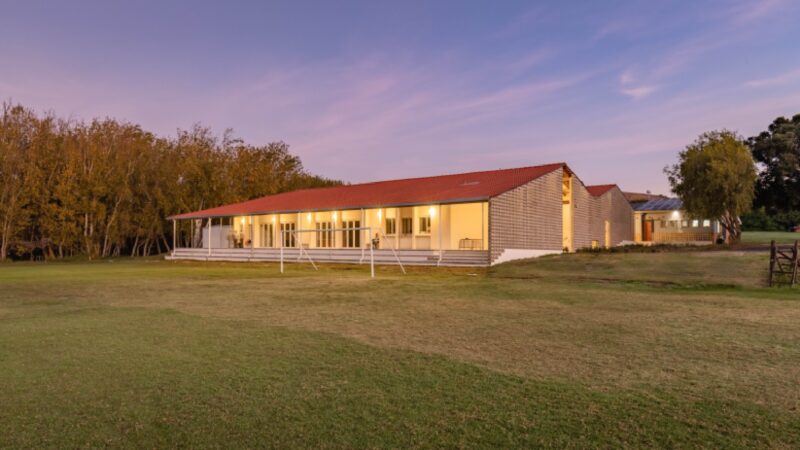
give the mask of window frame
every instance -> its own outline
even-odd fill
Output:
[[[430,216],[419,216],[419,224],[418,233],[421,235],[430,235],[431,233],[432,221]]]
[[[414,234],[413,225],[413,218],[411,217],[405,217],[401,218],[401,229],[402,235],[407,236],[412,235]]]
[[[385,218],[384,226],[385,234],[388,235],[395,235],[397,232],[397,222],[396,218],[392,217],[393,218],[386,217],[388,218]]]
[[[321,248],[334,248],[334,237],[333,226],[332,222],[328,221],[315,222],[316,234],[315,232],[316,240],[316,247]]]

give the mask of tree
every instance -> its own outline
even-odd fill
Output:
[[[340,184],[306,173],[299,158],[290,153],[288,144],[277,141],[260,147],[247,144],[227,130],[220,140],[207,128],[198,125],[187,131],[178,131],[176,138],[159,138],[135,124],[109,119],[87,122],[61,120],[51,114],[40,116],[19,105],[3,104],[0,110],[0,261],[11,255],[17,258],[37,254],[52,258],[81,254],[93,257],[158,253],[170,249],[172,226],[164,219],[173,214],[212,207],[294,189]],[[185,228],[178,231],[188,238]]]
[[[36,119],[32,113],[19,106],[12,106],[8,104],[3,104],[2,116],[0,116],[0,261],[5,260],[15,241],[20,239],[31,218],[30,198],[31,193],[32,165],[30,155],[35,139]]]
[[[768,130],[748,139],[747,143],[751,150],[754,158],[761,166],[756,191],[755,205],[766,209],[768,213],[773,214],[792,211],[800,211],[800,114],[796,114],[791,120],[780,116],[769,125]]]
[[[665,169],[673,191],[682,200],[685,211],[692,216],[699,217],[718,218],[722,226],[728,233],[729,242],[737,242],[741,236],[740,216],[752,208],[756,178],[755,165],[749,149],[734,132],[723,130],[704,133],[693,143],[687,146],[679,155],[679,163]]]

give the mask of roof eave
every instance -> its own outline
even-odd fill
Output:
[[[231,217],[242,216],[270,215],[277,214],[288,214],[348,210],[409,207],[431,205],[443,205],[469,203],[488,201],[492,197],[486,196],[474,197],[435,201],[400,203],[365,205],[352,205],[333,208],[317,208],[278,210],[247,212],[239,212],[227,214],[202,214],[188,213],[168,216],[166,220],[180,220]]]

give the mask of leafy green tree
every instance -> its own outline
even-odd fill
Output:
[[[780,116],[769,125],[768,130],[748,139],[747,143],[751,150],[754,158],[762,169],[759,174],[755,203],[756,207],[763,207],[771,214],[792,211],[800,211],[800,114],[796,114],[791,120]]]
[[[704,133],[693,143],[687,146],[679,155],[679,163],[664,169],[674,193],[680,197],[687,214],[698,217],[717,218],[727,232],[729,242],[737,242],[741,236],[741,225],[740,216],[751,210],[753,201],[756,178],[756,171],[753,159],[748,148],[734,132],[724,130]]]

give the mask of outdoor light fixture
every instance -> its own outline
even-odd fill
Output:
[[[335,222],[337,219],[337,213],[335,212],[333,212],[332,217]]]
[[[432,205],[429,209],[429,214],[432,218],[435,214],[435,209]]]
[[[378,216],[379,221],[382,217],[382,211],[383,210],[379,209],[377,214]]]
[[[680,219],[680,212],[678,210],[674,210],[672,214],[672,218],[673,220],[677,220]]]
[[[274,223],[276,222],[276,218],[274,215],[272,218],[272,222]]]
[[[241,219],[241,224],[244,225],[245,223],[245,219],[243,216]]]
[[[312,217],[311,213],[308,213],[307,216],[307,221],[310,222],[311,222]]]

